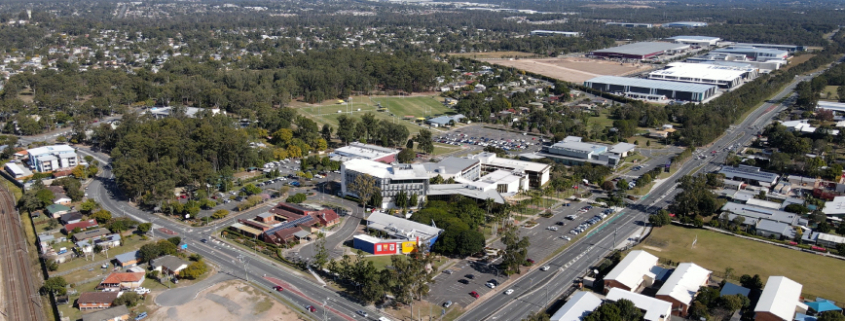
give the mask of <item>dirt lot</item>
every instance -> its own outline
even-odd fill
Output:
[[[583,58],[552,58],[530,59],[482,59],[485,61],[503,66],[512,67],[570,82],[577,83],[581,83],[589,79],[603,75],[620,76],[648,70],[652,68],[652,66],[635,63],[623,63],[593,59]]]
[[[150,314],[149,320],[156,321],[172,320],[197,321],[234,320],[279,321],[293,321],[304,320],[287,307],[268,295],[240,281],[228,281],[211,287],[199,293],[196,299],[187,304],[175,307],[163,307]]]

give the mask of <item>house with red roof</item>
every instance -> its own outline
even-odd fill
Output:
[[[79,222],[68,224],[64,226],[65,233],[68,233],[72,231],[77,227],[81,229],[82,230],[88,229],[89,228],[98,227],[98,223],[94,219],[90,219],[90,220],[79,221]]]
[[[108,275],[97,287],[99,289],[117,290],[139,288],[145,279],[145,272],[116,272]]]

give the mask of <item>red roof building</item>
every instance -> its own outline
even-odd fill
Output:
[[[68,224],[64,226],[66,233],[69,232],[73,231],[74,229],[78,227],[82,230],[84,230],[88,228],[97,227],[98,223],[94,219],[90,219],[90,220],[81,221],[76,223]]]
[[[86,310],[105,309],[111,307],[113,302],[118,296],[120,292],[86,292],[81,294],[77,300],[77,304],[80,310]]]
[[[325,226],[332,226],[339,223],[339,217],[337,213],[331,209],[327,208],[319,207],[307,204],[298,204],[281,202],[271,209],[269,211],[274,214],[284,217],[289,220],[294,220],[307,215],[314,217],[319,224]]]
[[[145,279],[145,272],[117,272],[110,274],[99,284],[97,288],[104,289],[118,289],[135,288],[140,287]]]

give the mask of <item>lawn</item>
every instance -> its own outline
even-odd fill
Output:
[[[826,86],[821,94],[821,99],[833,101],[838,101],[839,98],[837,92],[839,86]]]
[[[434,143],[434,147],[433,156],[447,154],[445,153],[450,153],[455,152],[461,150],[460,146],[449,145],[440,143]]]
[[[385,120],[404,125],[412,135],[418,132],[423,128],[428,128],[428,126],[422,126],[414,120],[405,120],[404,116],[408,115],[414,118],[441,115],[452,111],[441,103],[437,96],[417,96],[404,98],[400,97],[376,97],[358,96],[353,98],[351,105],[343,104],[335,104],[333,100],[325,102],[319,105],[308,105],[297,108],[299,112],[317,122],[319,126],[327,123],[334,128],[338,127],[338,117],[343,114],[349,114],[358,117],[368,112],[372,113],[380,120]],[[377,111],[378,102],[389,111],[383,112]]]
[[[15,200],[19,200],[22,196],[23,193],[20,187],[19,187],[7,179],[2,179],[3,185],[11,192],[15,198]]]
[[[646,241],[634,248],[645,250],[663,259],[667,259],[677,262],[693,262],[722,275],[727,267],[732,267],[737,275],[747,274],[751,275],[758,274],[765,280],[770,276],[785,276],[802,284],[805,297],[821,297],[839,302],[845,301],[845,287],[836,285],[845,283],[845,273],[840,273],[844,262],[814,254],[797,251],[701,229],[690,229],[674,226],[667,226],[654,230]],[[689,247],[697,237],[697,242],[694,248]]]

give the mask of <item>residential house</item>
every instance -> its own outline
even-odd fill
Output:
[[[60,204],[51,204],[46,207],[46,211],[48,215],[53,218],[58,218],[62,215],[67,213],[71,211],[71,208],[67,206]]]
[[[656,274],[651,270],[657,265],[658,261],[657,257],[643,250],[636,250],[631,252],[610,271],[604,278],[604,290],[607,294],[611,289],[616,288],[628,291],[636,291],[641,285],[650,286],[654,282]]]
[[[688,310],[701,286],[707,285],[712,272],[701,267],[693,263],[681,263],[664,283],[656,294],[655,298],[672,303],[672,315],[686,317]]]
[[[109,230],[105,228],[99,228],[97,229],[84,231],[82,232],[73,234],[73,241],[76,242],[102,237],[111,234]]]
[[[67,206],[68,205],[72,202],[72,199],[65,194],[54,194],[53,202],[56,204],[59,204]]]
[[[83,219],[83,215],[79,212],[72,212],[61,215],[59,219],[60,223],[65,224],[70,224],[79,222]]]
[[[98,227],[98,223],[93,219],[89,219],[91,220],[80,221],[73,223],[66,224],[64,227],[65,232],[68,233],[72,232],[74,229],[78,228],[81,230],[85,230],[89,228]]]
[[[153,269],[160,272],[164,275],[176,276],[183,270],[188,267],[188,262],[181,259],[172,255],[166,255],[152,260],[151,265]]]
[[[145,272],[116,272],[108,275],[97,287],[97,289],[116,291],[127,289],[133,289],[141,286],[145,279]]]
[[[120,305],[115,307],[114,307],[103,310],[90,313],[82,316],[82,321],[122,321],[129,320],[130,317],[128,308],[124,305]]]
[[[94,252],[94,247],[99,246],[103,249],[109,249],[115,247],[120,246],[121,238],[120,234],[111,234],[106,236],[99,238],[90,239],[77,242],[76,245],[78,247],[86,254],[90,254]]]
[[[643,319],[646,321],[668,321],[672,319],[671,315],[672,303],[647,296],[637,293],[631,292],[618,288],[612,288],[607,295],[607,300],[615,302],[619,300],[624,299],[631,301],[637,308],[643,311]]]
[[[116,265],[123,267],[130,267],[138,264],[140,259],[138,251],[133,251],[115,256]]]
[[[120,295],[121,292],[83,292],[77,300],[77,305],[81,311],[90,310],[106,309],[112,306],[112,304],[116,298]]]

